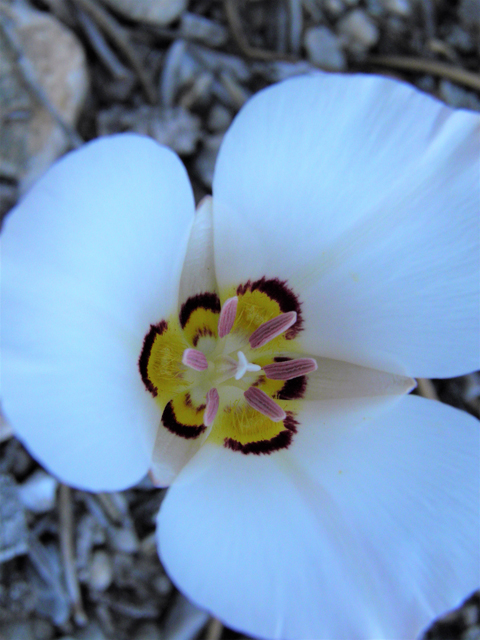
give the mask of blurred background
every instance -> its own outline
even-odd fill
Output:
[[[480,0],[0,0],[0,220],[57,157],[93,138],[121,131],[141,132],[172,148],[183,160],[191,178],[197,201],[211,191],[214,162],[224,134],[236,113],[251,95],[269,84],[316,68],[338,72],[373,72],[401,78],[454,107],[480,111]],[[14,437],[9,425],[0,417],[0,640],[222,640],[243,638],[192,605],[175,590],[157,558],[153,524],[164,494],[147,480],[127,492],[95,495],[67,488],[43,471]],[[480,596],[476,593],[460,609],[433,623],[422,640],[480,640]],[[420,382],[418,392],[480,416],[480,374],[448,380]]]

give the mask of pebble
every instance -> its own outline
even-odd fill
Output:
[[[480,30],[480,0],[461,0],[458,12],[459,17],[464,27],[469,31]]]
[[[2,126],[0,132],[0,176],[21,181],[21,188],[24,192],[70,144],[65,134],[45,108],[28,91],[20,67],[31,77],[46,95],[59,114],[68,125],[74,126],[87,96],[89,79],[84,50],[77,37],[56,19],[44,12],[33,10],[26,5],[18,3],[9,6],[5,17],[10,39],[0,36],[0,110],[2,114]],[[15,59],[21,51],[21,66]]]
[[[225,45],[229,38],[229,31],[225,26],[201,16],[188,12],[184,12],[181,17],[180,28],[181,36],[188,39],[193,39],[212,47],[219,47]]]
[[[96,591],[102,592],[109,588],[113,579],[113,565],[110,557],[104,550],[98,550],[94,552],[91,560],[89,582],[91,588]]]
[[[346,8],[344,2],[341,0],[325,0],[324,7],[329,16],[335,19],[339,17],[342,13],[343,14]]]
[[[139,541],[137,535],[133,530],[124,528],[120,529],[113,528],[111,531],[110,539],[113,547],[118,551],[128,554],[132,554],[137,552],[139,547]]]
[[[208,129],[212,131],[217,132],[225,131],[229,126],[232,120],[232,115],[231,111],[221,104],[215,103],[210,110],[208,117],[207,124]]]
[[[163,640],[163,636],[158,626],[152,622],[145,622],[138,627],[132,637],[132,640]]]
[[[309,60],[314,64],[320,67],[328,70],[337,71],[343,70],[346,65],[346,58],[341,46],[340,42],[336,35],[324,26],[310,28],[305,32],[304,44]]]
[[[131,131],[152,137],[160,143],[168,146],[180,155],[191,155],[196,149],[201,136],[199,118],[182,107],[169,108],[165,109],[143,105],[135,109],[127,109],[115,104],[112,108],[100,112],[97,121],[98,130],[100,135],[107,135],[122,131]]]
[[[469,109],[475,111],[480,112],[480,99],[472,92],[470,92],[455,84],[447,80],[442,79],[439,84],[439,94],[441,99],[454,108],[458,108]]]
[[[19,498],[16,484],[13,478],[8,475],[0,475],[0,563],[8,561],[16,556],[25,554],[28,550],[29,546],[28,541],[28,534],[23,506]]]
[[[25,481],[19,486],[18,491],[19,497],[25,508],[34,513],[40,514],[49,512],[54,508],[56,501],[56,492],[58,484],[57,480],[42,470],[37,470]]]
[[[379,41],[379,31],[376,25],[368,15],[368,14],[361,9],[355,9],[342,18],[338,24],[338,31],[344,41],[347,48],[354,53],[361,53],[365,52],[374,46]]]
[[[376,0],[379,6],[387,12],[391,14],[397,15],[404,18],[409,16],[412,12],[412,8],[409,0]],[[370,3],[368,5],[370,8]]]
[[[187,6],[189,0],[103,0],[103,2],[124,16],[134,21],[150,23],[159,26],[166,26],[177,20]]]

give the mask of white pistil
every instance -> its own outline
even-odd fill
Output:
[[[288,380],[305,375],[314,371],[319,367],[313,358],[299,358],[280,362],[276,362],[265,366],[263,368],[265,374],[268,379],[277,380]]]
[[[208,427],[212,424],[215,418],[218,411],[219,405],[219,396],[218,392],[216,388],[211,388],[206,395],[206,408],[204,412],[203,421],[204,425]]]
[[[235,296],[226,300],[221,309],[220,315],[218,323],[218,337],[222,338],[229,334],[234,324],[237,310],[238,302],[238,297]]]
[[[252,349],[260,347],[282,334],[296,322],[297,318],[297,314],[294,310],[280,315],[262,324],[250,335],[249,340],[250,346]]]
[[[238,357],[238,362],[237,369],[235,375],[235,380],[240,380],[244,376],[246,372],[252,372],[261,371],[261,366],[248,362],[245,356],[242,351],[238,351],[237,355]]]
[[[252,386],[244,392],[244,396],[248,404],[253,408],[269,418],[275,422],[283,421],[286,417],[286,413],[273,399],[260,389]]]
[[[208,367],[208,362],[206,357],[204,353],[198,350],[190,348],[187,348],[183,353],[182,359],[182,363],[187,366],[197,371],[205,371]]]

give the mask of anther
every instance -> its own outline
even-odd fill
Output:
[[[257,387],[251,387],[244,392],[244,396],[248,404],[253,408],[269,418],[275,422],[283,421],[286,417],[285,411],[268,395]]]
[[[235,296],[226,300],[221,309],[218,324],[218,337],[222,338],[229,334],[234,324],[237,310],[238,302],[238,297]]]
[[[235,379],[239,380],[243,377],[246,372],[252,372],[261,371],[261,366],[248,362],[245,356],[242,351],[238,351],[237,354],[238,358],[238,362],[237,369],[235,375]]]
[[[263,367],[263,370],[267,378],[274,380],[288,380],[305,375],[314,371],[319,367],[313,358],[299,358],[270,364]]]
[[[294,310],[280,315],[264,323],[253,332],[249,338],[249,341],[251,348],[257,348],[262,346],[283,333],[295,323],[297,319],[297,314]]]
[[[202,371],[208,369],[208,362],[204,353],[198,350],[190,348],[187,348],[183,353],[182,359],[182,363],[187,366],[197,371]]]
[[[218,411],[219,405],[219,396],[218,392],[216,388],[211,388],[206,395],[206,408],[204,412],[203,418],[203,422],[206,427],[210,426],[213,422],[215,418]]]

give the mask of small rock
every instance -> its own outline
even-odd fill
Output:
[[[15,481],[9,475],[0,475],[0,563],[8,561],[16,556],[25,554],[28,550],[28,536],[23,505],[20,501]]]
[[[137,552],[139,547],[139,541],[134,531],[130,529],[123,528],[121,529],[112,529],[110,539],[115,550],[128,554],[132,554]]]
[[[32,621],[32,629],[35,640],[51,640],[55,635],[55,630],[53,625],[48,621],[44,619],[40,618],[33,618]]]
[[[0,628],[0,636],[1,640],[36,640],[32,626],[31,621],[27,620],[28,621],[13,621],[4,623]]]
[[[443,100],[452,107],[457,108],[469,109],[475,111],[480,111],[480,99],[472,92],[470,92],[447,80],[443,79],[439,85],[439,94],[442,100]]]
[[[342,18],[338,24],[338,30],[348,49],[354,53],[363,53],[376,45],[379,39],[379,31],[376,25],[368,15],[361,9],[355,9]]]
[[[170,580],[167,575],[160,575],[154,579],[153,585],[157,593],[162,596],[166,596],[172,592],[173,586]]]
[[[97,550],[92,557],[90,568],[90,575],[89,584],[92,589],[96,591],[105,591],[111,585],[113,578],[113,565],[110,557],[104,550]]]
[[[103,1],[116,11],[128,18],[135,21],[150,23],[160,26],[164,26],[169,24],[176,20],[187,7],[188,0],[105,0]]]
[[[389,13],[397,15],[401,17],[407,17],[411,14],[412,8],[410,4],[409,0],[378,0],[381,6]]]
[[[480,0],[461,0],[458,12],[460,20],[465,28],[470,31],[476,30],[480,30]]]
[[[229,126],[232,120],[232,115],[231,111],[219,103],[215,103],[210,110],[208,118],[207,123],[208,128],[212,131],[217,132],[225,131]]]
[[[200,119],[181,107],[165,109],[143,105],[135,109],[125,109],[118,104],[110,109],[100,112],[97,121],[98,132],[101,136],[123,131],[133,131],[140,134],[147,135],[157,140],[161,144],[168,146],[180,155],[190,155],[195,151],[201,136],[200,127]]]
[[[475,49],[475,44],[473,39],[470,34],[466,31],[458,24],[453,24],[450,31],[446,38],[447,42],[462,53],[467,54],[473,53]]]
[[[218,47],[224,45],[228,41],[229,35],[228,29],[225,26],[193,13],[186,12],[181,15],[180,30],[182,37],[189,39],[193,39],[209,46]]]
[[[106,640],[106,637],[99,625],[95,622],[91,622],[85,627],[77,631],[76,634],[75,640]]]
[[[56,500],[56,491],[58,484],[57,480],[42,470],[37,470],[24,482],[19,486],[18,491],[20,499],[23,505],[30,511],[37,514],[49,512],[54,508]]]
[[[54,160],[65,151],[69,143],[65,133],[58,125],[47,110],[27,89],[21,69],[36,82],[67,125],[74,126],[87,94],[89,80],[84,50],[74,34],[53,17],[45,13],[31,9],[25,4],[8,5],[6,17],[9,36],[0,33],[0,109],[2,124],[0,131],[0,174],[13,180],[21,180],[23,191],[47,169]],[[21,66],[16,62],[20,52]]]
[[[341,0],[325,0],[324,7],[329,16],[335,19],[339,17],[344,12],[346,8],[344,2]]]
[[[306,32],[304,42],[305,47],[309,60],[314,64],[326,69],[334,71],[344,70],[346,63],[346,58],[340,44],[339,39],[326,27],[321,26],[309,28]]]
[[[132,640],[163,640],[163,636],[158,626],[152,622],[145,622],[138,627],[132,637]]]
[[[301,60],[303,61],[295,62],[276,61],[266,64],[262,62],[261,74],[268,78],[272,82],[279,82],[288,78],[313,72],[315,68],[310,63],[305,60]]]

